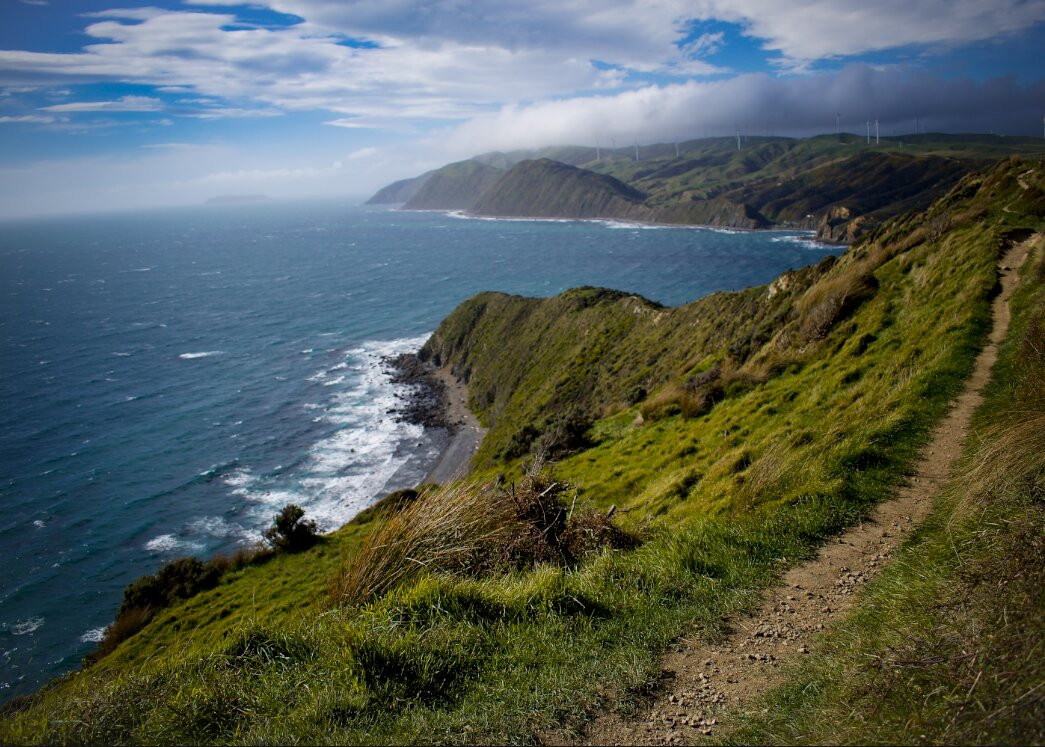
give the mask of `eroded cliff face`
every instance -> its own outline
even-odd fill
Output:
[[[880,222],[865,215],[854,215],[852,210],[846,206],[836,206],[831,208],[825,213],[816,226],[816,238],[821,241],[845,244],[850,244],[859,238]]]

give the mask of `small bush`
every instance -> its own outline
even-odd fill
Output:
[[[295,504],[288,504],[273,518],[273,526],[266,530],[264,535],[274,548],[287,552],[298,552],[309,548],[318,541],[317,528],[315,521],[303,519],[305,511]]]

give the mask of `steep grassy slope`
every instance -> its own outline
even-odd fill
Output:
[[[1041,236],[1022,270],[1022,287],[1013,299],[1013,323],[963,455],[963,463],[954,480],[937,499],[934,511],[905,551],[867,591],[862,603],[812,660],[789,674],[790,684],[766,698],[764,716],[750,721],[738,736],[742,742],[796,744],[850,743],[1041,744],[1045,739],[1045,596],[1045,320],[1045,239]]]
[[[644,536],[637,549],[606,549],[582,560],[467,571],[431,561],[382,594],[351,605],[328,591],[367,558],[358,544],[381,520],[373,514],[351,523],[316,549],[236,572],[217,587],[168,610],[96,665],[9,709],[0,723],[0,742],[312,743],[529,742],[537,730],[581,720],[609,688],[642,688],[658,675],[657,653],[684,630],[714,636],[724,615],[750,602],[760,587],[887,496],[966,375],[987,326],[997,253],[1020,229],[1040,228],[1045,207],[1045,173],[1039,164],[1010,162],[987,175],[969,177],[927,213],[890,222],[835,262],[784,277],[769,286],[669,309],[614,292],[583,288],[545,301],[486,294],[468,302],[444,323],[427,352],[470,378],[476,405],[491,425],[490,444],[479,457],[486,472],[505,471],[514,498],[520,457],[499,458],[496,445],[533,447],[578,405],[581,417],[604,416],[562,450],[549,483],[577,494],[558,511],[617,505],[623,523]],[[514,435],[527,424],[538,433],[528,444]]]

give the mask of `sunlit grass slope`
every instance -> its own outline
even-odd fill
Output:
[[[482,563],[485,542],[517,535],[490,523],[486,513],[461,513],[479,529],[454,532],[424,513],[426,506],[455,515],[445,493],[416,499],[399,515],[374,510],[310,550],[231,573],[217,587],[169,609],[94,666],[8,708],[0,724],[2,742],[290,743],[529,742],[540,729],[579,723],[607,694],[646,685],[658,674],[657,654],[685,629],[715,635],[723,615],[748,603],[759,588],[888,495],[968,372],[987,331],[998,252],[1043,221],[1045,174],[1040,164],[1014,161],[966,180],[927,213],[894,220],[838,260],[783,277],[768,287],[714,296],[674,310],[610,291],[583,288],[546,301],[485,294],[463,304],[439,329],[425,353],[469,377],[474,405],[492,429],[478,457],[479,477],[511,520],[542,514],[523,527],[566,536],[580,516],[604,517],[574,530],[595,532],[613,503],[615,522],[641,543],[605,543],[600,551]],[[417,528],[430,525],[452,537],[471,537],[458,554],[428,545]],[[374,553],[409,536],[421,550],[381,565]],[[554,456],[553,473],[524,478],[531,448]],[[379,525],[385,539],[360,545]]]
[[[1022,271],[1022,286],[1013,299],[1013,322],[954,480],[937,499],[933,513],[892,566],[868,590],[854,614],[819,649],[812,661],[791,673],[790,684],[767,698],[767,717],[751,723],[733,738],[745,743],[859,743],[863,744],[970,743],[1041,744],[1045,739],[1045,489],[1045,242],[1040,240]]]

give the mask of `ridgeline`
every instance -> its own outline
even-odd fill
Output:
[[[960,468],[907,551],[919,560],[869,586],[823,653],[795,672],[794,685],[770,694],[771,713],[757,720],[722,708],[732,738],[765,742],[1043,742],[1042,678],[1042,503],[1045,487],[1045,385],[1045,169],[1040,161],[1012,158],[963,176],[937,163],[929,171],[952,186],[935,200],[909,190],[906,154],[852,154],[872,164],[873,183],[898,187],[890,196],[849,193],[844,206],[866,218],[857,241],[838,258],[782,276],[767,286],[713,295],[673,309],[609,289],[579,288],[546,300],[487,293],[468,299],[442,323],[419,355],[467,383],[471,406],[489,430],[466,481],[394,494],[310,548],[230,563],[216,582],[170,602],[86,668],[6,706],[0,726],[3,743],[533,743],[554,734],[581,739],[591,718],[607,709],[626,711],[663,677],[659,656],[682,636],[714,641],[786,571],[874,511],[908,476],[929,433],[961,388],[990,329],[998,259],[1017,244],[1029,250],[1011,306],[1013,321]],[[758,182],[770,162],[781,180],[797,149],[821,162],[819,175],[793,172],[787,198],[760,203],[759,215],[838,210],[838,200],[811,208],[817,185],[843,176],[848,165],[836,152],[853,145],[827,139],[758,143],[759,163],[743,173],[742,162],[755,156],[706,141],[704,188],[690,185],[669,199],[673,176],[656,163],[596,161],[614,181],[523,158],[492,185],[521,168],[555,176],[545,206],[568,179],[604,190],[596,203],[573,197],[572,211],[621,204],[670,211],[696,189],[730,200],[739,188],[764,195],[781,186]],[[454,194],[465,199],[492,172],[474,167]],[[437,177],[432,174],[410,199],[422,198]]]
[[[815,230],[819,240],[849,243],[890,218],[912,210],[923,210],[954,186],[962,176],[1009,155],[1045,154],[1045,146],[1039,138],[932,134],[887,137],[873,143],[849,134],[798,139],[771,137],[744,137],[739,148],[734,138],[714,138],[613,150],[564,146],[506,153],[494,152],[452,164],[390,185],[373,196],[367,204],[402,204],[405,209],[456,210],[479,216],[617,220],[673,224],[705,225],[745,229],[788,228]]]

